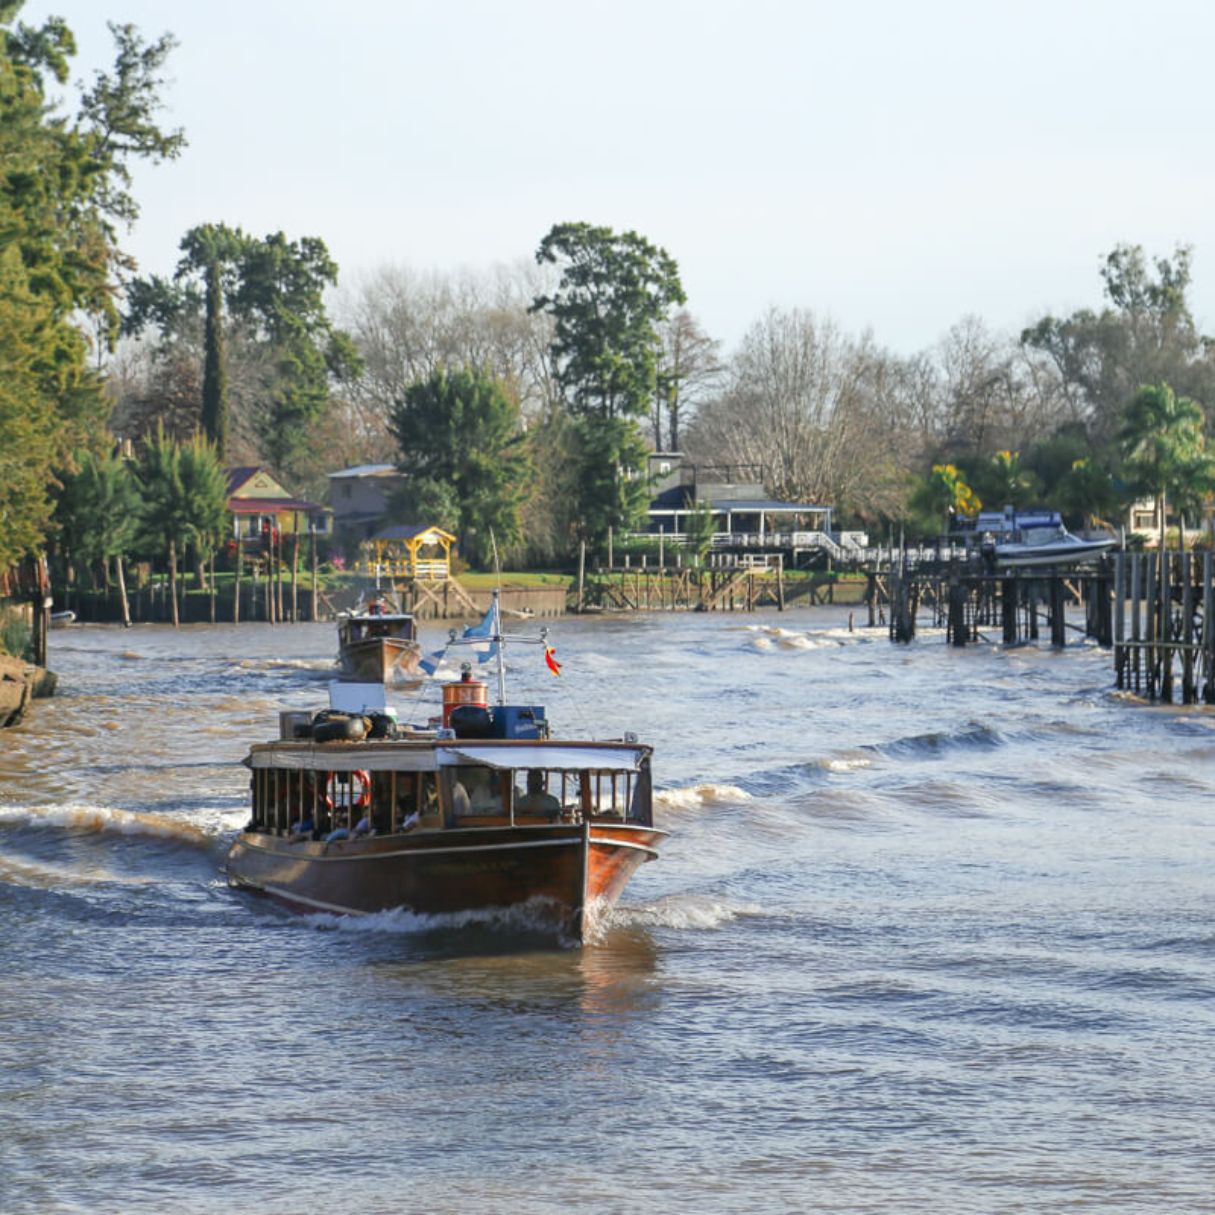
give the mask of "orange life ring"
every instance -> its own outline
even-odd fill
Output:
[[[341,783],[348,783],[352,786],[352,798],[347,804],[352,807],[361,808],[368,806],[371,800],[371,774],[365,770],[353,770],[348,775],[350,781]],[[325,774],[324,783],[324,800],[329,809],[334,809],[333,784],[341,774],[330,771]],[[354,786],[358,787],[357,797],[353,795]]]

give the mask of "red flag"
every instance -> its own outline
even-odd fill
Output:
[[[545,660],[548,667],[554,675],[560,676],[562,668],[560,662],[556,659],[554,647],[545,645]]]

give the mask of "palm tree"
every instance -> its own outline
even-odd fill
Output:
[[[137,475],[142,497],[140,520],[142,534],[149,547],[167,552],[169,572],[172,621],[175,628],[180,624],[177,591],[177,557],[179,548],[187,542],[189,534],[185,487],[182,478],[180,444],[165,434],[163,422],[158,422],[157,435],[148,441],[137,471]]]
[[[1019,452],[1004,450],[996,452],[991,458],[979,486],[986,494],[989,503],[1019,507],[1029,506],[1039,493],[1039,482],[1035,475],[1022,467]]]
[[[227,479],[218,457],[216,445],[197,432],[191,439],[180,446],[179,463],[187,538],[194,551],[200,589],[204,586],[203,572],[207,558],[221,542],[227,518]]]
[[[942,535],[948,533],[951,516],[976,514],[981,509],[982,502],[964,479],[964,474],[953,464],[935,464],[927,477],[920,478],[910,498],[910,505],[913,511],[942,520]]]
[[[1160,529],[1159,549],[1164,550],[1168,500],[1191,501],[1215,491],[1215,459],[1205,453],[1204,416],[1201,407],[1189,398],[1176,396],[1168,383],[1142,386],[1129,406],[1119,439],[1134,493],[1152,496],[1156,503]]]

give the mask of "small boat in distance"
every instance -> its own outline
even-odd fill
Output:
[[[397,909],[423,915],[509,916],[510,922],[552,931],[561,939],[585,944],[639,866],[656,858],[658,841],[667,834],[653,826],[650,748],[629,735],[607,741],[554,739],[543,707],[503,704],[502,649],[527,639],[502,637],[495,593],[492,625],[465,632],[492,641],[499,663],[499,704],[489,707],[485,681],[473,679],[467,663],[460,679],[443,685],[443,714],[422,726],[400,726],[384,707],[383,686],[333,683],[331,697],[348,706],[377,692],[380,701],[353,712],[281,713],[279,739],[253,745],[245,762],[252,771],[251,817],[230,848],[226,866],[229,885],[269,897],[295,911],[361,915]]]
[[[997,568],[1064,567],[1087,563],[1098,559],[1113,548],[1118,541],[1111,536],[1088,539],[1076,536],[1066,528],[1059,512],[1044,510],[1019,511],[1007,506],[1002,513],[979,513],[974,528],[980,536],[980,552],[984,560]]]
[[[414,615],[401,611],[390,595],[378,594],[338,617],[339,651],[337,661],[341,679],[348,681],[384,683],[416,677],[420,648],[416,639]]]

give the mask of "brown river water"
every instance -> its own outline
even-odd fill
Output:
[[[630,729],[655,746],[658,824],[671,832],[660,860],[640,870],[596,945],[565,949],[518,922],[427,920],[400,911],[358,920],[292,916],[226,887],[221,867],[229,840],[246,815],[246,747],[274,734],[279,708],[321,708],[336,642],[332,626],[69,628],[52,634],[51,660],[63,693],[0,738],[0,1213],[125,1213],[670,1212],[1215,1212],[1215,714],[1205,709],[1147,708],[1113,692],[1110,655],[1090,647],[950,650],[935,632],[896,648],[881,631],[848,631],[846,608],[748,616],[673,614],[551,622],[564,676],[554,680],[533,648],[511,654],[512,700],[546,704],[560,734],[609,737]],[[395,696],[403,720],[424,720],[431,704]]]

